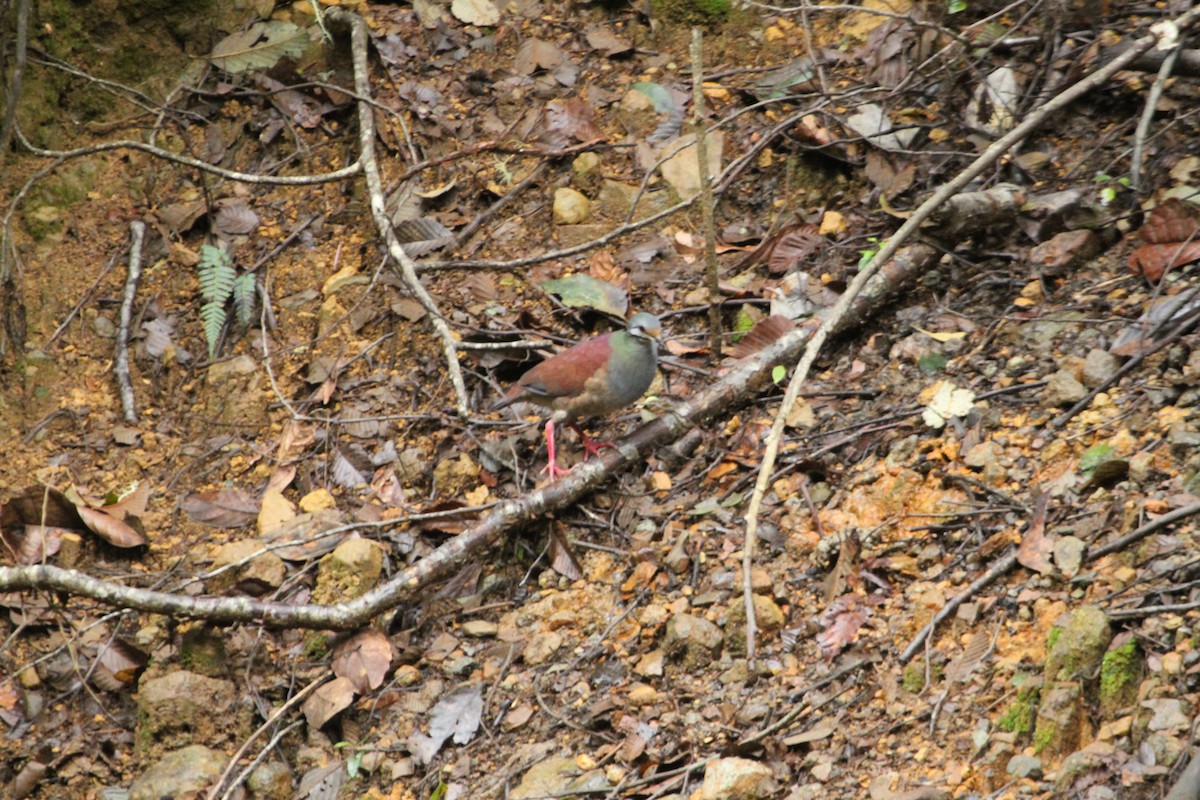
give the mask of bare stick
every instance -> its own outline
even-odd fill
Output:
[[[700,201],[705,248],[705,259],[708,296],[709,345],[713,363],[720,361],[722,341],[721,306],[718,265],[716,254],[716,235],[714,217],[714,202],[712,178],[709,173],[709,161],[707,131],[704,121],[704,103],[702,57],[702,31],[697,27],[692,29],[692,39],[690,53],[692,64],[693,94],[693,132],[696,137],[696,150],[700,182]]]
[[[415,263],[405,251],[396,236],[385,208],[383,186],[374,150],[375,131],[373,111],[367,103],[358,102],[359,117],[360,161],[369,193],[371,212],[381,237],[385,240],[389,256],[398,263],[407,286],[430,316],[431,323],[442,341],[448,375],[455,391],[457,413],[464,419],[470,415],[465,385],[457,354],[455,340],[436,304],[418,278]],[[363,97],[370,96],[368,65],[368,34],[365,22],[357,15],[344,12],[329,15],[348,23],[352,31],[351,41],[356,90]]]
[[[16,106],[21,93],[24,69],[26,65],[28,36],[28,22],[31,4],[30,0],[20,0],[17,11],[17,28],[15,54],[15,62],[10,85],[8,89],[7,105],[3,122],[0,126],[0,158],[6,158],[11,144],[13,131],[15,127]]]
[[[129,425],[137,424],[136,401],[131,380],[128,351],[135,299],[142,266],[142,247],[145,231],[145,224],[138,219],[130,223],[132,241],[130,250],[128,275],[120,311],[116,343],[116,354],[114,372],[119,387],[124,419]]]
[[[759,514],[778,453],[786,421],[820,349],[868,281],[935,210],[1044,122],[1049,116],[1102,85],[1115,73],[1153,46],[1172,29],[1176,34],[1200,18],[1200,6],[1195,6],[1171,23],[1157,23],[1152,34],[1141,38],[1125,53],[1069,87],[1037,108],[1021,123],[997,140],[959,174],[945,184],[915,210],[906,222],[889,239],[869,265],[856,276],[809,341],[789,383],[766,443],[755,486],[746,514],[747,522],[743,556],[743,570],[746,575],[752,568]],[[746,634],[748,660],[754,660],[756,627],[753,621],[752,596],[745,596],[747,627]]]
[[[1150,88],[1136,132],[1131,160],[1131,185],[1134,192],[1141,192],[1141,171],[1145,141],[1158,103],[1164,89],[1166,80],[1171,74],[1182,49],[1183,42],[1179,39],[1169,51],[1159,67],[1155,80]]]

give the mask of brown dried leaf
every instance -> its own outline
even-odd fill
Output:
[[[78,511],[86,526],[104,540],[117,547],[128,548],[141,546],[147,544],[147,540],[143,534],[126,522],[99,509],[95,509],[87,506],[79,506]]]
[[[526,76],[533,74],[536,70],[541,69],[552,71],[564,61],[564,54],[557,46],[549,42],[535,38],[528,38],[522,44],[515,55],[512,63],[514,71],[518,74]]]
[[[341,642],[334,650],[332,665],[332,670],[336,676],[348,679],[356,692],[361,694],[379,687],[386,677],[390,668],[393,652],[390,642],[382,632],[372,627],[358,632]]]
[[[1038,498],[1034,513],[1028,528],[1023,537],[1017,553],[1017,559],[1020,564],[1041,574],[1052,574],[1054,569],[1050,561],[1053,550],[1053,540],[1045,535],[1045,526],[1049,493],[1044,491]]]
[[[764,349],[772,344],[795,327],[795,322],[777,314],[761,319],[730,351],[731,358],[742,359],[750,356]]]
[[[219,489],[193,493],[185,498],[182,503],[182,508],[194,521],[214,527],[231,528],[248,526],[254,523],[260,510],[260,499],[240,489],[231,488]]]
[[[542,136],[543,141],[552,147],[561,148],[568,146],[572,141],[585,142],[601,138],[601,134],[593,122],[594,112],[592,106],[578,96],[552,100],[546,104],[544,111],[544,122],[545,126]]]
[[[99,655],[93,676],[99,686],[107,691],[119,691],[133,686],[139,674],[148,664],[149,656],[139,648],[124,639],[118,638],[105,645]]]
[[[1200,209],[1172,197],[1152,210],[1139,233],[1145,243],[1133,251],[1128,260],[1132,272],[1145,276],[1149,281],[1158,281],[1169,269],[1200,259]]]
[[[310,727],[317,729],[321,727],[353,702],[355,694],[352,682],[345,677],[335,677],[334,679],[318,688],[303,703],[302,710]]]

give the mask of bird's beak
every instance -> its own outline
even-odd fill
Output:
[[[657,343],[662,339],[662,331],[661,327],[656,327],[654,328],[650,328],[644,329],[645,333],[653,340]]]

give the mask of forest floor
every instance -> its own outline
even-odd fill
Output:
[[[1200,172],[1196,50],[1167,64],[1153,50],[1049,115],[1039,109],[1170,18],[1160,4],[985,2],[747,8],[681,1],[644,8],[547,0],[457,0],[447,8],[420,0],[410,5],[341,4],[366,21],[370,61],[355,65],[347,26],[330,11],[320,26],[300,3],[235,39],[254,17],[180,45],[149,19],[115,16],[131,39],[105,51],[42,5],[33,11],[29,72],[16,117],[40,154],[16,144],[0,180],[7,225],[0,285],[6,351],[0,367],[0,720],[0,796],[15,798],[187,797],[540,798],[1149,798],[1200,783],[1187,772],[1200,694],[1200,375]],[[659,377],[640,403],[586,427],[633,445],[548,485],[539,410],[487,411],[538,356],[621,325],[636,310],[664,321]],[[711,263],[695,148],[694,54],[700,54],[715,199]],[[980,158],[983,169],[887,263],[875,257],[923,202]],[[303,621],[308,604],[332,605],[371,591],[390,600],[364,624]],[[365,161],[380,169],[387,207],[376,217],[362,173],[288,186],[277,177],[327,174]],[[801,350],[823,321],[835,328],[784,408]],[[30,587],[13,567],[40,563],[95,579]],[[386,253],[383,217],[406,247],[422,292]],[[374,155],[363,149],[356,76],[370,85]],[[838,306],[864,272],[882,264],[870,302]],[[722,354],[710,338],[709,269],[718,270]],[[986,148],[1024,121],[1038,124],[992,159]],[[562,432],[560,461],[581,461],[579,438]]]

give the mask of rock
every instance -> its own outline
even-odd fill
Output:
[[[238,720],[237,687],[230,681],[208,677],[186,670],[177,670],[153,678],[144,674],[137,691],[138,725],[135,740],[148,746],[176,747],[202,741],[210,744],[227,741],[231,737],[240,737],[240,729],[244,720]]]
[[[749,759],[732,757],[718,759],[706,765],[703,783],[698,793],[693,796],[697,800],[752,800],[769,796],[775,789],[774,775],[771,769],[762,763]]]
[[[699,617],[685,613],[675,614],[668,622],[662,646],[665,653],[670,657],[679,660],[682,668],[687,671],[710,663],[722,644],[722,630],[711,622]]]
[[[205,790],[221,776],[228,758],[222,753],[197,744],[167,753],[132,783],[129,792],[129,800],[159,800],[163,798],[202,796]]]
[[[255,768],[247,778],[247,784],[252,800],[291,800],[294,796],[292,772],[285,762],[277,760],[271,760]]]
[[[214,570],[240,562],[254,555],[248,562],[229,569],[209,579],[205,584],[210,594],[228,594],[235,586],[251,596],[260,596],[271,590],[279,588],[286,575],[286,566],[280,557],[271,551],[259,553],[265,543],[255,539],[244,539],[221,545],[213,562]]]
[[[110,318],[104,315],[98,315],[92,322],[93,331],[102,338],[109,339],[115,339],[117,334],[117,330],[115,325]]]
[[[467,636],[476,638],[493,637],[497,635],[499,631],[499,625],[495,622],[487,620],[468,620],[461,625],[462,632]]]
[[[1081,400],[1087,395],[1087,389],[1069,372],[1065,370],[1059,370],[1050,377],[1047,385],[1043,388],[1041,396],[1043,404],[1048,407],[1055,407],[1072,405]]]
[[[1082,384],[1090,389],[1106,383],[1119,368],[1120,364],[1119,359],[1112,354],[1104,350],[1094,348],[1089,351],[1085,359],[1082,371]]]
[[[1082,558],[1086,548],[1086,544],[1078,538],[1073,536],[1061,536],[1053,542],[1054,563],[1066,578],[1073,578],[1078,574],[1082,564]]]
[[[1009,759],[1006,769],[1007,773],[1017,778],[1030,778],[1037,779],[1041,778],[1043,771],[1042,762],[1040,758],[1018,754]]]
[[[1059,629],[1048,654],[1044,672],[1046,683],[1063,680],[1073,680],[1098,675],[1103,657],[1112,639],[1112,631],[1105,612],[1097,606],[1085,605],[1076,610],[1070,617],[1065,627]]]
[[[745,653],[745,627],[746,623],[745,604],[740,593],[730,604],[726,618],[725,637],[730,652]],[[753,594],[753,602],[759,634],[771,633],[782,628],[786,620],[784,613],[772,598],[757,594]]]
[[[205,372],[206,389],[202,394],[207,405],[199,413],[224,427],[239,429],[255,429],[268,424],[268,410],[272,404],[265,389],[264,377],[255,360],[245,354],[229,360],[213,362]]]
[[[696,149],[697,140],[694,134],[686,134],[667,146],[666,151],[675,153],[661,165],[661,173],[666,181],[680,198],[686,200],[699,194],[701,187],[701,180]],[[717,176],[721,170],[724,141],[724,133],[714,130],[706,135],[708,170],[710,176]]]
[[[576,189],[565,187],[556,189],[553,204],[553,217],[556,225],[573,225],[587,222],[591,214],[590,200]]]
[[[534,798],[551,797],[575,793],[580,795],[603,792],[611,787],[601,770],[594,769],[583,772],[575,759],[568,757],[552,757],[535,764],[526,772],[518,786],[507,795],[512,800],[524,800]]]
[[[571,166],[572,174],[572,181],[576,187],[585,192],[595,193],[600,187],[602,179],[601,168],[601,157],[597,153],[588,151],[580,154],[573,161]]]
[[[563,638],[561,634],[552,631],[547,633],[537,634],[532,637],[526,647],[523,655],[525,663],[530,666],[535,666],[548,661],[563,644]]]
[[[1075,751],[1081,743],[1085,720],[1082,685],[1079,681],[1060,681],[1046,687],[1039,705],[1033,738],[1035,752],[1059,756]]]
[[[333,552],[322,558],[319,563],[317,580],[312,595],[312,602],[320,604],[331,604],[352,599],[361,595],[376,585],[382,573],[383,563],[383,553],[378,543],[359,537],[344,540]]]

